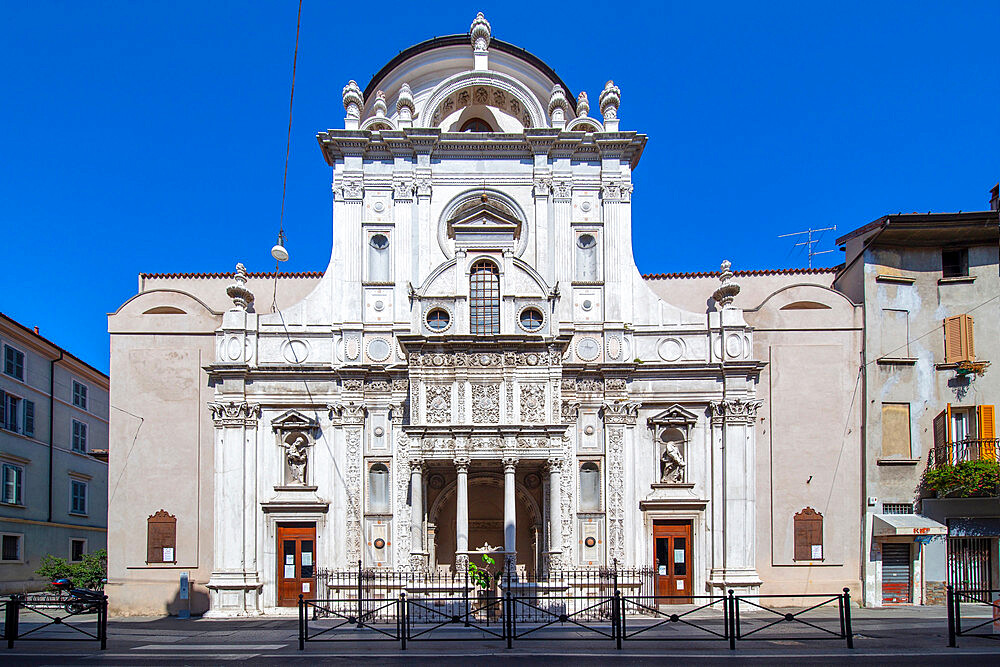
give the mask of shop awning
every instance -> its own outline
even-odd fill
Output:
[[[926,517],[913,514],[874,514],[873,536],[909,536],[932,535],[945,535],[949,532],[946,526]]]

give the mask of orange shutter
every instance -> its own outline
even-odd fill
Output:
[[[995,410],[993,405],[981,405],[977,407],[978,416],[977,414],[979,437],[981,439],[987,439],[991,440],[996,438],[995,423]]]
[[[963,315],[964,321],[964,329],[963,334],[965,359],[972,361],[975,361],[974,338],[973,325],[974,321],[973,318],[967,315]]]
[[[944,323],[944,335],[945,363],[956,363],[963,360],[962,351],[963,344],[962,315],[953,317],[945,318]]]

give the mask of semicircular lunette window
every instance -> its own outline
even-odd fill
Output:
[[[492,128],[485,120],[475,117],[466,121],[461,127],[460,132],[493,132]]]
[[[426,323],[429,329],[437,332],[446,330],[450,323],[450,316],[447,311],[442,308],[434,308],[427,313],[426,319]]]
[[[520,314],[519,320],[522,328],[528,331],[533,332],[541,329],[544,319],[541,311],[536,308],[525,308]]]

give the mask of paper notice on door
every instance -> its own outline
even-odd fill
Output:
[[[674,549],[674,563],[685,563],[685,549]]]
[[[174,548],[170,547],[163,547],[163,562],[168,563],[174,562]]]
[[[681,579],[677,579],[679,580],[676,580],[676,587],[678,591],[684,590],[685,586],[685,581]]]
[[[294,565],[295,559],[295,558],[294,554],[286,554],[285,557],[285,565]]]
[[[302,593],[306,593],[310,592],[310,582],[303,582],[302,585]]]
[[[284,567],[283,577],[287,579],[295,579],[295,568],[294,564],[290,565],[286,564]]]
[[[312,566],[312,553],[304,551],[302,553],[302,566]]]
[[[666,576],[667,574],[667,566],[665,565],[659,565],[658,568],[658,575]]]
[[[815,545],[811,545],[811,558],[815,560],[819,560],[823,558],[823,549],[822,545]]]

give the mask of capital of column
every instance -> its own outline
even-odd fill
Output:
[[[422,472],[423,470],[425,461],[424,461],[423,457],[411,455],[408,462],[412,472]]]
[[[511,473],[515,472],[516,467],[519,461],[519,458],[511,456],[505,456],[502,460],[503,465],[505,473]]]
[[[727,400],[716,401],[709,403],[713,425],[719,425],[724,422],[750,424],[756,421],[757,412],[763,402],[759,400],[746,400],[739,398]]]
[[[231,401],[227,403],[208,403],[215,425],[220,428],[231,427],[256,427],[257,422],[261,415],[261,408],[259,404],[243,401],[238,403]]]
[[[549,457],[546,462],[546,467],[549,472],[560,472],[563,464],[563,459],[556,457]]]
[[[453,462],[457,472],[462,473],[467,473],[470,465],[471,461],[469,457],[454,457]]]

